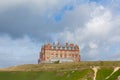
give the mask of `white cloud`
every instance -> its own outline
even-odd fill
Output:
[[[6,36],[6,35],[4,36],[0,36],[0,45],[1,43],[0,48],[0,67],[1,67],[5,66],[4,67],[9,65],[9,66],[21,64],[37,63],[37,58],[38,60],[39,54],[40,44],[32,41],[28,36],[26,36],[22,38],[17,39],[15,40],[10,37],[11,36]]]
[[[77,23],[76,24],[76,19],[75,21],[71,20],[68,21],[72,21],[68,24],[79,25],[75,28],[73,26],[72,27],[73,28],[72,31],[69,31],[69,29],[67,31],[65,28],[64,33],[62,33],[64,38],[71,39],[78,40],[78,41],[83,39],[85,40],[87,38],[97,37],[97,36],[101,38],[102,36],[102,38],[109,35],[109,34],[111,30],[111,24],[112,26],[111,22],[112,16],[109,10],[103,10],[105,8],[102,8],[102,13],[101,12],[101,6],[98,6],[94,11],[94,12],[91,10],[90,14],[91,13],[92,13],[91,16],[92,14],[91,18],[88,18],[88,21],[85,20],[83,23],[84,23],[83,26],[79,26],[80,24],[81,23]],[[82,16],[84,15],[80,15],[78,16],[79,18],[77,20],[78,21],[82,20],[80,17],[84,18],[82,19],[84,20],[85,17],[83,17],[87,15]],[[75,15],[81,12],[82,11],[80,11],[75,14],[76,13],[72,14]],[[86,10],[84,13],[86,14]],[[72,16],[70,15],[71,16],[66,16],[68,17]],[[95,15],[92,15],[93,13]],[[70,27],[69,27],[67,28],[72,28]],[[66,33],[67,37],[65,35]],[[69,38],[68,36],[69,34]]]
[[[91,49],[95,49],[98,48],[98,45],[92,42],[89,44],[89,46]]]
[[[111,21],[110,23],[112,15],[111,14],[109,11],[105,11],[104,13],[99,16],[97,16],[95,15],[86,25],[85,31],[88,33],[88,36],[90,32],[90,35],[98,36],[102,36],[100,37],[108,35],[111,30]],[[100,11],[101,11],[101,10],[100,9]],[[97,14],[97,13],[96,12],[96,14]]]
[[[74,34],[70,33],[72,32],[66,31],[63,33],[58,34],[64,38],[66,38],[66,41],[70,41],[73,42],[74,40]]]
[[[86,3],[82,0],[80,1],[83,3],[79,4],[75,1],[77,0],[28,0],[1,0],[0,3],[0,12],[5,11],[12,9],[17,9],[18,6],[22,6],[26,7],[32,11],[34,13],[41,14],[38,16],[49,16],[50,18],[54,16],[52,13],[58,12],[62,13],[61,10],[65,5],[71,4],[71,1],[72,1],[74,8],[73,10],[67,10],[63,13],[62,18],[62,19],[58,24],[52,25],[54,24],[51,19],[49,20],[44,19],[44,17],[39,17],[41,18],[39,22],[41,22],[41,24],[47,24],[45,25],[40,25],[40,27],[36,27],[37,23],[34,23],[33,27],[28,26],[31,25],[28,21],[29,25],[27,26],[15,27],[10,26],[6,27],[8,29],[1,29],[1,31],[5,32],[10,30],[17,35],[17,31],[21,33],[18,34],[22,34],[22,35],[34,33],[35,35],[39,34],[45,36],[44,32],[48,34],[53,34],[52,39],[53,37],[56,41],[58,37],[58,41],[62,40],[64,41],[77,43],[80,45],[81,55],[82,60],[99,60],[103,58],[103,56],[107,59],[112,59],[111,57],[109,58],[105,55],[109,55],[111,48],[112,44],[120,43],[120,16],[117,12],[119,9],[115,11],[114,9],[118,8],[119,0],[114,0],[118,2],[112,2],[114,3],[112,6],[108,4],[109,6],[106,5],[104,6],[100,4],[94,3]],[[0,67],[4,66],[8,66],[27,63],[37,63],[37,61],[40,49],[40,46],[37,45],[40,43],[33,42],[28,36],[22,37],[24,38],[13,39],[9,36],[0,36],[0,63]],[[117,59],[119,59],[119,53],[115,53],[117,54],[113,57],[117,56]],[[4,21],[9,22],[9,19]],[[28,29],[32,29],[30,30],[25,30],[25,28]],[[62,29],[59,31],[60,27]],[[88,1],[89,0],[85,1],[88,2]],[[22,30],[19,29],[21,28]]]
[[[117,36],[113,36],[113,37],[109,39],[109,41],[114,43],[115,42],[120,42],[120,35],[115,35]]]
[[[83,60],[90,60],[94,58],[95,59],[100,60],[99,56],[101,56],[101,57],[105,55],[103,53],[107,52],[108,54],[110,51],[111,50],[107,51],[103,50],[104,46],[111,46],[117,42],[120,42],[119,40],[120,34],[120,26],[119,22],[120,20],[119,15],[114,15],[114,14],[107,6],[107,8],[101,5],[96,5],[92,6],[90,5],[86,5],[85,4],[83,9],[88,11],[86,11],[82,11],[83,14],[84,12],[84,15],[78,14],[81,13],[80,7],[83,6],[83,5],[79,5],[77,9],[72,12],[73,14],[70,15],[69,12],[65,14],[64,18],[66,21],[66,16],[68,19],[67,18],[68,22],[66,25],[70,25],[66,31],[66,29],[62,32],[60,34],[60,39],[63,39],[68,41],[77,42],[81,47],[83,43],[84,45],[84,46],[81,52],[82,57],[84,57]],[[73,18],[70,16],[75,16],[74,15],[76,16],[77,14],[77,18]],[[83,20],[82,25],[81,24],[81,20]],[[90,15],[87,15],[88,12],[89,12]],[[89,17],[84,17],[84,16],[88,16]],[[88,55],[92,55],[88,57]],[[107,56],[105,56],[106,58],[107,60]],[[100,55],[98,56],[95,55]],[[93,8],[94,6],[94,10]],[[85,18],[85,22],[84,20]],[[86,9],[87,8],[89,9]],[[76,19],[78,20],[75,20]],[[70,30],[71,29],[73,30]],[[106,44],[108,45],[105,45]]]

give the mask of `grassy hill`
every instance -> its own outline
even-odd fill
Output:
[[[106,61],[102,62],[104,61],[100,61],[98,62],[87,62],[71,63],[54,64],[30,64],[17,66],[1,69],[0,70],[0,80],[93,80],[94,75],[94,71],[92,69],[93,66],[99,66],[100,68],[97,73],[96,80],[116,80],[119,75],[120,77],[120,69],[113,74],[112,76],[107,79],[104,79],[108,76],[113,72],[115,67],[119,67],[120,65],[120,61]]]

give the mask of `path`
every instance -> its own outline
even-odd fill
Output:
[[[91,69],[94,71],[94,75],[93,80],[96,80],[96,76],[99,68],[101,68],[99,66],[95,66]]]
[[[104,79],[107,79],[111,77],[114,73],[120,69],[120,67],[115,67],[113,72],[107,77]]]

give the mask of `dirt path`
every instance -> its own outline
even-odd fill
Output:
[[[104,79],[107,79],[113,75],[114,73],[120,69],[120,67],[115,67],[113,72],[107,77]]]
[[[98,70],[99,69],[101,68],[99,66],[95,66],[91,69],[94,71],[94,75],[93,80],[96,80],[96,77]]]

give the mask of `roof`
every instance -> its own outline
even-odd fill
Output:
[[[66,43],[67,44],[62,44],[56,43],[58,44],[52,43],[54,44],[47,43],[49,44],[45,44],[45,46],[50,46],[50,48],[54,50],[54,49],[57,50],[57,49],[62,50],[75,50],[77,47],[79,49],[78,45]]]

